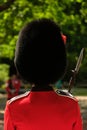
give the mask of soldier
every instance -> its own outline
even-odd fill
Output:
[[[19,78],[18,78],[16,74],[12,74],[10,78],[7,80],[5,86],[6,84],[6,89],[5,87],[7,94],[7,100],[8,100],[18,95],[19,95],[20,88],[21,86],[21,82]]]
[[[74,98],[68,95],[61,95],[61,93],[56,93],[54,89],[51,85],[58,81],[59,79],[63,77],[66,69],[67,60],[66,55],[66,51],[65,47],[60,28],[55,22],[49,19],[44,18],[32,21],[23,27],[20,32],[16,47],[15,58],[15,65],[19,74],[23,80],[25,80],[30,83],[32,87],[30,91],[22,95],[12,98],[9,102],[8,100],[5,110],[4,119],[4,130],[82,130],[82,121],[81,117],[80,110],[77,99]]]

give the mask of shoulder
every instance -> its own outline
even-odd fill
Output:
[[[30,91],[26,92],[23,94],[16,96],[12,98],[8,101],[8,104],[10,104],[14,102],[19,100],[20,99],[27,97],[29,95]]]
[[[66,98],[73,100],[77,102],[78,100],[70,93],[66,90],[56,90],[56,92],[58,95],[63,97]]]

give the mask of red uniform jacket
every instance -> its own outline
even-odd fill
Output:
[[[82,123],[79,106],[77,100],[71,97],[67,96],[60,95],[53,91],[46,91],[32,92],[27,92],[27,93],[23,95],[20,95],[11,99],[7,104],[5,109],[4,120],[4,130],[82,130]]]

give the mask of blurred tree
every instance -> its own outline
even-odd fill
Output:
[[[3,4],[0,5],[0,12],[5,10],[9,8],[15,0],[9,0]]]

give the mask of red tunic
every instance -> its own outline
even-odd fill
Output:
[[[11,99],[7,104],[5,109],[4,120],[4,130],[82,130],[82,121],[80,113],[79,105],[77,100],[71,97],[67,96],[60,95],[53,91],[46,91],[32,92],[32,91],[22,95],[18,96]]]

